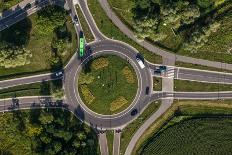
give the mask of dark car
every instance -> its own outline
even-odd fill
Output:
[[[162,72],[158,69],[156,69],[155,71],[154,69],[154,74],[160,74]]]
[[[78,20],[77,15],[74,16],[74,21],[77,22]]]
[[[133,109],[131,112],[131,116],[135,116],[138,112],[138,110],[137,109]]]
[[[27,5],[23,8],[26,10],[31,8],[32,7],[31,3],[30,3],[26,4]]]
[[[149,89],[150,91],[149,87],[146,87],[146,95],[150,94],[149,93]]]
[[[167,69],[167,67],[165,66],[159,66],[159,69],[162,73],[162,71],[166,71]]]

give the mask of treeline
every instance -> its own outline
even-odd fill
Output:
[[[134,25],[133,27],[136,33],[136,35],[139,39],[143,39],[148,38],[154,41],[160,41],[166,38],[168,36],[161,29],[161,27],[166,26],[172,29],[176,33],[187,31],[185,38],[186,39],[185,46],[187,50],[192,49],[196,49],[202,46],[203,43],[207,42],[207,37],[210,37],[211,32],[215,32],[220,27],[220,23],[216,21],[212,14],[216,12],[216,9],[228,1],[224,0],[198,0],[194,1],[188,0],[135,0],[135,6],[133,10],[134,18]],[[194,48],[192,46],[200,42],[200,45],[198,45]]]

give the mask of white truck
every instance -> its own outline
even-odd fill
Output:
[[[141,68],[141,69],[145,68],[145,66],[141,59],[137,58],[136,59],[136,60]]]

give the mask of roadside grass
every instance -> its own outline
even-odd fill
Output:
[[[88,104],[82,92],[80,92],[80,96],[88,108],[100,114],[112,114],[117,113],[127,108],[132,102],[137,92],[138,85],[137,81],[137,77],[135,72],[132,66],[125,60],[117,56],[113,55],[102,55],[104,56],[97,57],[88,62],[83,68],[81,72],[82,76],[78,77],[78,86],[79,90],[82,85],[86,85],[93,96],[95,97],[91,104]],[[128,83],[122,73],[123,68],[127,66],[132,71],[133,77],[136,81],[133,83]],[[116,100],[116,101],[121,98],[119,97],[123,97],[128,102],[121,102],[113,107],[112,103]],[[99,63],[94,63],[99,61],[97,60],[107,60],[108,64],[109,65],[101,64],[105,67],[99,67]],[[97,64],[97,70],[96,65],[92,64]],[[86,76],[82,75],[85,74]]]
[[[98,142],[96,133],[88,126],[82,123],[70,112],[66,110],[62,109],[32,109],[28,110],[22,110],[14,111],[10,112],[0,113],[0,138],[1,136],[0,146],[1,154],[16,154],[23,155],[40,154],[64,154],[68,152],[72,154],[77,154],[77,152],[81,154],[97,155],[101,153],[98,152]],[[74,142],[81,143],[86,143],[85,147],[79,146],[79,148],[75,147]],[[49,153],[47,151],[49,145]],[[60,145],[53,145],[58,143]],[[51,147],[53,146],[59,146],[57,147]],[[79,139],[80,136],[82,140]]]
[[[169,120],[176,116],[182,115],[187,116],[196,116],[200,117],[212,116],[231,115],[232,115],[232,101],[230,100],[215,100],[211,101],[201,100],[183,100],[179,101],[174,101],[174,104],[159,118],[149,127],[136,144],[135,148],[133,150],[132,155],[137,155],[139,150],[145,146],[149,140],[150,137],[155,134],[167,124]]]
[[[231,139],[232,135],[231,131],[232,129],[232,117],[222,117],[224,116],[218,117],[204,117],[190,118],[183,116],[178,116],[170,120],[167,125],[166,125],[156,134],[152,136],[146,144],[137,154],[149,155],[154,154],[164,155],[169,154],[177,155],[184,154],[196,154],[200,155],[207,154],[210,152],[214,154],[226,154],[232,151],[231,147],[232,143]]]
[[[203,70],[217,71],[220,72],[227,72],[232,73],[232,70],[229,70],[217,68],[205,66],[196,64],[188,63],[187,63],[176,61],[175,64],[176,67],[182,67],[191,68]],[[222,63],[222,67],[226,67],[223,65]]]
[[[184,41],[184,32],[178,34],[173,32],[171,28],[167,26],[161,24],[158,29],[168,36],[164,40],[154,43],[156,42],[149,41],[151,42],[155,45],[173,52],[179,54],[193,57],[198,58],[210,60],[214,61],[218,61],[226,63],[232,63],[232,45],[231,47],[232,41],[231,43],[232,37],[232,28],[231,24],[232,14],[232,9],[231,11],[232,4],[227,3],[229,4],[222,6],[218,11],[216,20],[222,23],[220,28],[217,32],[212,34],[213,35],[209,37],[209,39],[208,43],[203,46],[203,47],[199,49],[197,53],[192,53],[183,49],[182,45]],[[132,0],[108,0],[109,3],[112,9],[121,20],[133,31],[133,7],[135,6],[135,2]]]
[[[76,5],[76,9],[79,19],[77,20],[79,20],[84,33],[85,38],[88,43],[94,41],[94,37],[91,31],[87,22],[84,17],[83,12],[82,14],[81,10],[78,5]]]
[[[110,38],[111,38],[125,42],[137,49],[144,57],[144,58],[150,62],[155,63],[162,63],[162,57],[158,55],[156,55],[149,51],[145,49],[129,38],[124,34],[121,32],[119,28],[115,26],[105,13],[101,6],[97,0],[90,0],[92,1],[88,1],[88,6],[93,17],[100,31],[105,35]]]
[[[158,77],[153,77],[153,91],[162,91],[162,78]]]
[[[145,109],[141,115],[132,122],[125,127],[122,131],[120,145],[120,154],[124,154],[127,147],[131,139],[135,133],[142,124],[143,123],[154,113],[155,113],[160,106],[161,102],[160,101],[156,101],[151,103],[150,104],[146,109]]]
[[[214,91],[232,91],[232,85],[226,84],[209,83],[206,83],[194,81],[178,80],[174,80],[174,90],[177,91],[186,91],[193,92],[198,91],[205,92],[209,91],[207,92]]]
[[[108,147],[109,155],[113,155],[113,148],[114,134],[114,130],[107,130],[106,133]]]
[[[54,34],[52,33],[45,36],[40,36],[36,30],[36,24],[38,12],[21,21],[12,26],[18,27],[23,26],[22,23],[25,23],[25,20],[31,24],[31,28],[30,32],[29,41],[26,46],[26,49],[30,50],[32,53],[31,63],[27,65],[13,68],[6,68],[0,67],[0,80],[9,78],[18,77],[35,74],[39,73],[50,72],[52,68],[51,64],[52,54],[52,50],[51,45],[53,37]],[[71,16],[70,18],[68,14],[67,13],[65,21],[66,19],[65,25],[66,23],[67,28],[71,33],[72,38],[71,43],[71,47],[66,49],[67,50],[64,55],[61,56],[62,63],[63,65],[67,64],[67,63],[76,51],[77,47],[77,38],[75,30],[72,23]],[[5,34],[10,35],[7,37],[11,38],[11,33],[7,33],[5,32],[10,30],[6,29],[4,33]],[[48,6],[51,7],[53,6]]]
[[[15,5],[16,5],[22,1],[24,0],[1,0],[0,3],[0,13],[3,12],[3,11],[8,9],[14,6]]]

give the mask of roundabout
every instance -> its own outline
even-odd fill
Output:
[[[118,128],[128,123],[137,117],[137,115],[133,116],[132,117],[131,113],[134,109],[138,109],[138,113],[142,112],[150,99],[149,95],[145,95],[145,91],[146,87],[150,85],[151,79],[148,68],[141,69],[136,60],[137,52],[131,47],[123,44],[117,41],[107,40],[92,43],[87,46],[92,50],[84,59],[80,60],[75,56],[72,60],[67,66],[65,70],[64,84],[66,96],[66,102],[70,104],[70,107],[75,107],[75,112],[81,120],[95,128],[102,129],[113,129]],[[110,54],[119,57],[127,61],[131,66],[134,70],[137,77],[137,91],[135,96],[132,100],[134,101],[127,106],[114,113],[108,113],[102,114],[92,110],[83,102],[77,85],[78,76],[83,68],[87,62],[95,58],[100,57],[104,55],[108,55]]]

